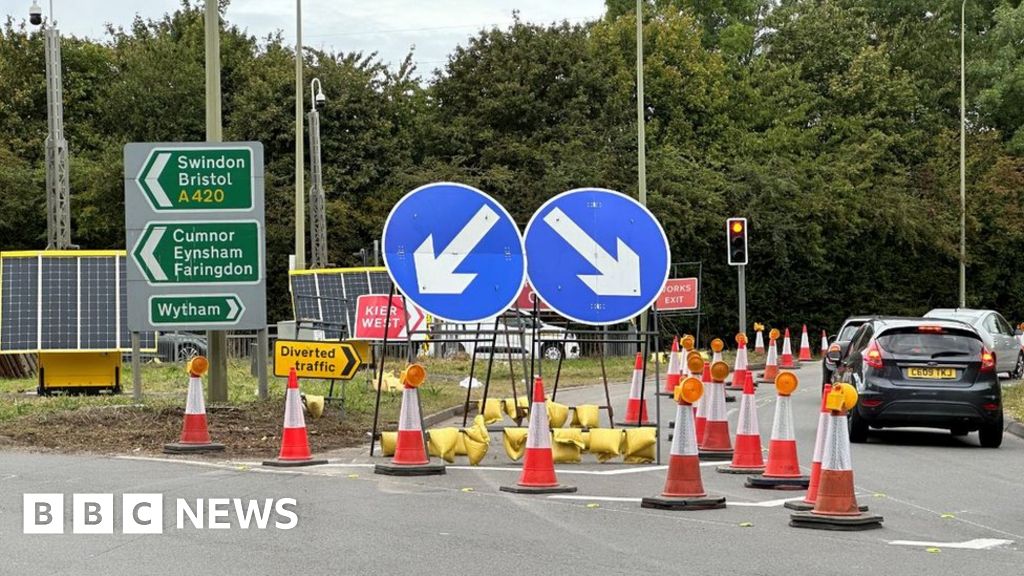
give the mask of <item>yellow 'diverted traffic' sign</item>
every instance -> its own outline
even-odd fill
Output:
[[[349,380],[354,378],[362,362],[359,353],[353,344],[345,342],[279,340],[275,342],[274,355],[274,376],[287,377],[291,368],[295,368],[298,378],[309,378]]]

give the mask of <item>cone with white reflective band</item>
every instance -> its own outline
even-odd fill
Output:
[[[742,333],[738,333],[735,338],[737,345],[737,350],[733,373],[728,388],[732,390],[744,390],[748,376],[748,361],[747,340],[746,335]]]
[[[197,453],[219,451],[225,450],[223,444],[212,442],[208,430],[202,383],[202,376],[208,368],[208,363],[205,357],[198,356],[189,361],[187,368],[189,375],[189,385],[181,435],[178,442],[165,444],[164,453]]]
[[[826,406],[829,411],[822,458],[820,483],[814,508],[808,512],[793,512],[790,517],[790,526],[831,530],[863,530],[880,528],[883,521],[882,516],[865,513],[859,509],[855,494],[851,452],[848,433],[847,412],[857,404],[857,392],[853,387],[845,384],[835,384],[826,398]]]
[[[681,367],[682,363],[678,338],[674,338],[672,344],[668,360],[668,365],[666,371],[665,382],[665,386],[662,392],[663,395],[672,395],[675,388],[681,380]]]
[[[822,330],[820,345],[820,354],[823,358],[826,354],[829,346],[827,335],[825,330]]]
[[[674,434],[670,452],[666,484],[660,496],[642,498],[640,507],[675,510],[705,510],[725,507],[725,497],[709,496],[705,490],[702,482],[692,404],[701,398],[703,391],[703,385],[697,378],[691,377],[683,381],[677,388],[675,394],[677,405]]]
[[[732,447],[726,410],[725,389],[725,381],[729,373],[728,365],[723,362],[719,362],[712,365],[711,372],[712,382],[710,386],[710,395],[705,401],[707,405],[707,420],[705,425],[703,442],[700,443],[699,455],[702,460],[731,460],[734,452]]]
[[[696,401],[694,409],[694,417],[696,434],[698,447],[702,445],[706,428],[707,414],[708,398],[711,388],[710,369],[705,369],[707,365],[703,360],[699,353],[693,351],[688,358],[688,362],[695,377],[700,376],[704,392]]]
[[[782,349],[781,355],[779,359],[779,369],[792,369],[797,367],[793,357],[791,339],[789,330],[787,327],[784,333]]]
[[[327,464],[326,460],[313,458],[311,453],[304,419],[302,403],[296,372],[293,367],[289,373],[285,399],[285,410],[281,446],[278,458],[263,462],[264,466],[284,467],[305,466],[321,464]]]
[[[760,379],[761,382],[774,383],[779,371],[778,358],[777,350],[778,350],[777,340],[778,330],[773,328],[769,335],[769,343],[766,357],[765,368]]]
[[[501,491],[516,493],[537,494],[576,492],[576,487],[559,484],[555,472],[550,428],[547,413],[542,379],[538,376],[535,380],[533,391],[533,403],[531,409],[522,472],[516,485],[499,486]]]
[[[768,457],[764,475],[747,478],[746,487],[788,490],[799,490],[808,488],[809,478],[801,473],[799,462],[792,411],[792,394],[798,386],[798,378],[792,372],[782,371],[776,380],[777,397]]]
[[[398,427],[395,453],[390,463],[377,463],[373,471],[378,474],[401,476],[418,476],[446,474],[444,462],[431,462],[428,456],[423,430],[418,393],[418,387],[425,381],[426,373],[420,364],[412,364],[402,372],[400,379],[403,384],[403,394]]]
[[[812,360],[811,352],[806,324],[803,324],[799,353],[799,359],[801,362]]]
[[[643,354],[637,353],[634,367],[629,395],[627,402],[626,413],[623,421],[615,423],[620,426],[627,426],[648,425],[652,423],[649,420],[646,400],[643,396]]]
[[[755,339],[755,343],[754,352],[760,354],[764,354],[766,350],[764,341],[763,330],[756,330]]]
[[[765,470],[765,464],[763,459],[756,402],[754,394],[754,388],[752,382],[746,382],[740,401],[739,416],[733,457],[731,464],[717,468],[718,472],[738,474],[762,474]]]

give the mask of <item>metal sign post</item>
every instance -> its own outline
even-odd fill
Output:
[[[746,307],[745,284],[745,265],[740,265],[737,267],[738,277],[738,284],[739,328],[739,333],[745,333],[746,329]]]

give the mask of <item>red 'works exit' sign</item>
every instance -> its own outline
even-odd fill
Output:
[[[387,340],[402,340],[407,338],[406,312],[403,298],[399,296],[391,296],[391,304],[390,317],[388,317],[388,295],[362,295],[357,298],[356,323],[353,338],[363,340],[383,340],[385,333],[385,325],[387,325]],[[408,323],[413,332],[421,329],[424,321],[424,315],[417,307],[410,305],[408,312]]]
[[[673,310],[696,310],[698,307],[698,282],[697,278],[681,278],[679,279],[669,279],[666,284],[657,301],[657,309],[660,311]]]

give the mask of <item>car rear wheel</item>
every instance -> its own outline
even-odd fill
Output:
[[[542,352],[543,356],[546,360],[553,361],[558,361],[562,356],[562,351],[561,347],[557,344],[549,344],[544,347]]]
[[[1018,356],[1014,369],[1010,376],[1014,380],[1018,380],[1024,377],[1024,352],[1020,352]]]
[[[850,412],[849,423],[849,438],[851,443],[863,443],[867,442],[869,425],[857,412],[855,408],[854,410]]]
[[[1003,437],[1003,419],[1001,415],[996,421],[990,424],[986,424],[981,427],[979,431],[979,440],[982,447],[991,448],[997,448],[1001,445]]]

